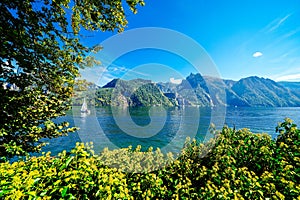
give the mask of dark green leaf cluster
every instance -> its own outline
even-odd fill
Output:
[[[56,157],[51,157],[49,153],[40,157],[33,157],[26,161],[20,161],[12,163],[0,163],[0,197],[8,199],[66,199],[182,199],[300,199],[300,132],[289,118],[277,126],[280,135],[273,141],[270,136],[265,134],[253,134],[246,129],[236,130],[225,127],[220,133],[216,133],[214,138],[205,144],[187,140],[186,144],[176,161],[171,154],[162,154],[158,148],[154,152],[152,148],[142,153],[140,145],[135,149],[129,148],[114,150],[105,149],[100,155],[95,155],[91,146],[85,146],[79,143],[69,154],[64,151]]]

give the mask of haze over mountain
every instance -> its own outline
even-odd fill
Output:
[[[239,81],[225,80],[218,78],[202,76],[199,73],[195,74],[191,74],[179,84],[169,83],[154,83],[150,80],[139,79],[129,80],[114,79],[101,88],[96,91],[96,105],[103,106],[111,105],[116,106],[120,105],[127,106],[156,106],[160,105],[169,107],[181,105],[198,106],[220,106],[218,105],[245,107],[291,107],[300,106],[300,82],[276,82],[270,79],[261,78],[254,76],[241,79]]]

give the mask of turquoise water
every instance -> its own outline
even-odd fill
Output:
[[[182,147],[186,137],[195,138],[200,141],[207,140],[213,136],[209,132],[209,127],[211,123],[215,124],[217,129],[221,129],[225,124],[231,127],[236,127],[236,129],[244,128],[248,128],[255,133],[267,133],[276,138],[275,128],[278,122],[281,122],[286,117],[293,119],[295,123],[300,125],[300,108],[226,108],[225,110],[221,108],[198,108],[192,107],[164,109],[159,107],[150,109],[148,108],[112,108],[107,107],[91,109],[91,115],[81,117],[78,108],[75,108],[64,117],[61,117],[58,121],[65,120],[81,128],[77,133],[70,133],[69,136],[47,140],[50,144],[44,148],[43,151],[50,151],[55,154],[65,149],[69,150],[75,146],[76,142],[84,142],[93,141],[95,150],[100,151],[105,147],[112,149],[124,147],[131,145],[134,147],[139,144],[145,149],[151,146],[160,148],[164,151],[179,151]]]

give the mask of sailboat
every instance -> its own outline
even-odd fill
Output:
[[[90,114],[90,110],[88,108],[85,97],[81,108],[81,114],[84,114],[82,115],[86,114]]]

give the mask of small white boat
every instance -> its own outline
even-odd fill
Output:
[[[84,114],[82,115],[86,114],[90,114],[90,110],[88,108],[85,97],[81,108],[81,114]]]

